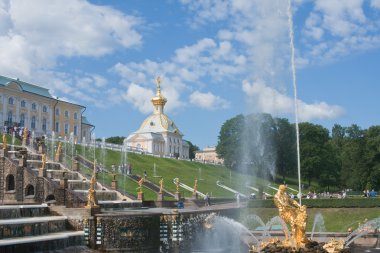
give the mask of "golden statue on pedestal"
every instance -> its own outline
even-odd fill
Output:
[[[162,194],[163,193],[164,181],[162,177],[160,181],[159,180],[160,186],[160,188],[159,193]]]
[[[309,240],[306,236],[306,223],[307,219],[306,206],[302,205],[302,206],[296,201],[290,198],[286,193],[286,185],[280,185],[278,191],[274,197],[274,202],[278,209],[280,217],[287,223],[291,225],[292,239],[298,248],[303,248]],[[288,236],[284,230],[285,234],[285,241],[283,242],[285,245],[292,246],[292,244]]]
[[[142,187],[144,183],[144,179],[142,176],[141,178],[138,182],[139,187],[136,188],[139,190],[138,193],[142,193]]]
[[[42,164],[41,168],[42,170],[45,169],[47,158],[46,159],[46,154],[42,154],[42,159],[41,157]]]
[[[62,151],[62,143],[60,142],[59,141],[58,146],[56,150],[55,157],[55,162],[59,162],[61,153]]]
[[[179,193],[179,185],[180,181],[179,178],[177,178],[175,179],[176,183],[176,193]]]
[[[94,165],[93,174],[90,181],[90,187],[88,192],[86,208],[98,207],[98,203],[97,202],[95,186],[96,186],[96,160],[94,160]]]
[[[195,179],[193,190],[193,194],[197,194],[197,179]]]
[[[3,144],[2,148],[3,150],[7,149],[7,143],[6,134],[4,133],[2,137]]]
[[[25,127],[23,131],[23,139],[22,143],[24,146],[27,145],[28,131],[29,130]]]

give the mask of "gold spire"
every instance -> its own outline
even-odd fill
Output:
[[[161,78],[158,76],[156,80],[157,82],[157,89],[156,96],[151,99],[152,102],[154,106],[156,106],[158,105],[163,107],[166,104],[167,100],[166,98],[162,96],[161,91]]]

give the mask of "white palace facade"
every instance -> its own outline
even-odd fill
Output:
[[[183,135],[172,120],[164,113],[164,107],[167,101],[167,99],[161,94],[160,81],[158,77],[157,82],[157,91],[156,96],[151,99],[153,106],[153,113],[145,119],[138,130],[127,137],[127,145],[139,149],[143,149],[150,153],[156,155],[174,157],[185,159],[189,159],[189,143],[183,139]]]

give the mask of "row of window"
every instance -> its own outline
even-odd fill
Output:
[[[31,123],[30,127],[31,129],[35,129],[36,127],[36,116],[33,115],[31,118]],[[23,114],[20,114],[20,125],[21,127],[25,127],[25,114],[21,113]],[[11,125],[12,125],[13,121],[13,115],[12,111],[9,111],[7,117],[8,115],[8,124]],[[42,120],[42,131],[46,131],[47,129],[47,120],[48,119],[44,118]],[[70,124],[66,123],[64,125],[64,132],[65,134],[69,134],[69,125]],[[55,125],[55,131],[58,132],[59,132],[60,126],[59,122],[56,122]],[[75,124],[73,131],[74,135],[77,135],[78,128]]]
[[[13,105],[14,103],[14,99],[11,97],[9,97],[8,102],[8,104]],[[32,103],[31,105],[31,109],[33,110],[37,110],[37,106],[36,103]],[[42,106],[42,110],[45,114],[46,113],[48,109],[46,105],[44,105]],[[24,108],[26,107],[26,102],[27,101],[23,100],[21,102],[21,107]],[[64,114],[67,119],[69,116],[69,111],[65,110]],[[56,108],[55,113],[57,115],[61,114],[59,108]],[[75,111],[74,115],[74,119],[77,119],[78,117],[78,115]]]

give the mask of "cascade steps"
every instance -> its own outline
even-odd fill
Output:
[[[74,231],[70,230],[67,218],[66,216],[58,216],[50,214],[47,205],[10,205],[8,206],[0,206],[0,252],[36,252],[56,250],[71,246],[79,246],[84,244],[84,235],[83,231]]]

